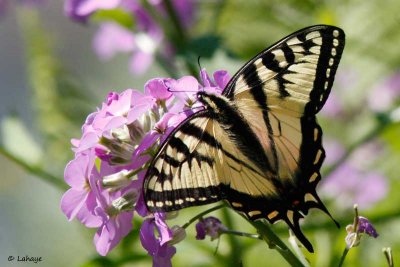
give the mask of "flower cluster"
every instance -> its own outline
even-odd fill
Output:
[[[197,232],[196,239],[199,240],[204,240],[206,236],[207,235],[211,237],[211,240],[217,239],[223,232],[227,230],[227,229],[218,218],[212,216],[205,218],[201,218],[197,224],[196,225],[196,234]]]
[[[94,50],[101,59],[105,60],[109,59],[115,54],[119,52],[130,53],[132,54],[129,67],[131,72],[135,74],[141,74],[145,72],[152,63],[156,57],[161,58],[166,62],[170,61],[174,54],[174,50],[173,45],[166,40],[165,32],[163,27],[167,24],[165,20],[168,16],[165,1],[151,0],[147,0],[146,6],[135,0],[111,0],[107,1],[87,0],[66,0],[64,6],[65,14],[76,21],[85,22],[95,13],[102,10],[120,10],[132,17],[135,22],[135,30],[114,21],[103,21],[94,39],[93,44]],[[182,28],[186,28],[190,26],[194,19],[194,4],[193,0],[172,0],[171,3],[173,9]]]
[[[121,93],[110,92],[106,100],[98,110],[88,116],[82,128],[82,138],[72,140],[75,157],[67,166],[65,170],[65,180],[71,187],[64,195],[61,201],[61,208],[69,220],[76,218],[85,226],[98,229],[94,238],[94,243],[99,254],[105,255],[118,244],[121,239],[129,233],[132,228],[132,219],[135,211],[141,216],[147,218],[142,225],[140,236],[143,246],[153,257],[155,265],[166,266],[175,251],[173,244],[184,238],[184,231],[179,226],[169,228],[165,222],[167,214],[149,214],[144,204],[142,193],[142,186],[146,169],[155,152],[166,137],[180,122],[193,112],[192,107],[199,107],[200,103],[196,99],[196,92],[201,89],[211,93],[220,93],[230,78],[226,71],[215,71],[213,81],[203,69],[200,74],[202,85],[193,76],[186,76],[177,80],[169,78],[156,78],[147,82],[144,87],[144,93],[132,89],[128,89]],[[156,237],[154,229],[159,233]]]

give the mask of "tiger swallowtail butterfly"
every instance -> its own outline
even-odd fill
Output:
[[[251,220],[266,219],[271,223],[281,220],[285,221],[304,246],[312,253],[313,248],[300,229],[299,220],[307,214],[310,208],[317,208],[330,215],[317,194],[316,187],[321,178],[320,168],[325,157],[325,152],[322,143],[322,131],[316,120],[316,114],[321,110],[329,95],[345,43],[345,34],[340,28],[324,25],[317,25],[300,30],[288,36],[261,52],[243,66],[231,79],[220,95],[199,91],[197,95],[198,100],[204,105],[204,109],[194,113],[173,130],[162,144],[147,170],[143,186],[145,202],[150,211],[172,211],[191,206],[207,204],[225,199],[233,208]]]

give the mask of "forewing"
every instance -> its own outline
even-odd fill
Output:
[[[247,160],[217,121],[207,116],[207,111],[195,115],[184,122],[171,134],[153,160],[146,175],[144,187],[144,194],[147,207],[152,211],[169,211],[181,209],[190,206],[206,204],[223,199],[227,199],[234,206],[238,207],[242,205],[240,199],[230,198],[231,193],[240,192],[252,197],[274,197],[276,194],[274,186],[255,165]],[[251,215],[251,210],[246,212]]]
[[[242,94],[250,94],[258,100],[257,104],[270,108],[275,107],[283,109],[292,114],[296,113],[302,115],[311,116],[317,113],[325,103],[331,89],[345,43],[345,35],[341,29],[333,26],[317,25],[297,31],[258,54],[237,72],[230,81],[223,93],[232,100]],[[265,90],[257,90],[260,86]]]

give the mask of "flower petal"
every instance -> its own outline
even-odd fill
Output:
[[[165,100],[171,97],[172,93],[168,91],[168,89],[164,83],[164,79],[160,78],[150,79],[144,86],[145,92],[145,94],[150,95],[154,98],[158,100]]]
[[[85,203],[86,199],[88,195],[87,191],[83,190],[79,190],[72,188],[65,192],[61,200],[61,209],[68,219],[70,221],[75,217]]]
[[[154,60],[154,54],[146,52],[140,50],[136,50],[131,57],[129,69],[131,73],[138,75],[145,73],[146,70],[150,67]]]
[[[133,51],[135,48],[135,42],[134,35],[132,32],[116,23],[104,23],[100,25],[100,26],[93,40],[93,46],[94,50],[100,59],[104,60],[108,60],[112,58],[116,53],[121,52],[125,52],[125,53]]]
[[[160,237],[160,245],[162,246],[173,238],[173,234],[171,230],[168,226],[165,221],[165,213],[156,212],[154,216],[155,216],[155,223],[159,233]]]
[[[215,82],[219,88],[224,89],[230,80],[231,78],[229,74],[226,70],[218,70],[220,71],[215,71],[213,75]]]

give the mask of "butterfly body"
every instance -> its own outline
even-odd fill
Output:
[[[320,179],[320,168],[326,154],[322,146],[322,131],[316,120],[316,113],[321,109],[329,94],[344,45],[344,34],[342,30],[332,26],[318,25],[295,32],[254,57],[237,72],[220,95],[203,92],[197,92],[197,99],[204,105],[204,109],[195,113],[180,124],[166,139],[151,163],[146,175],[144,185],[144,194],[147,207],[152,211],[171,211],[194,205],[202,205],[223,199],[227,200],[234,209],[252,220],[265,219],[272,223],[281,220],[285,221],[308,250],[312,252],[312,246],[300,230],[299,219],[304,217],[310,208],[318,208],[329,214],[316,192],[316,186]]]

